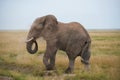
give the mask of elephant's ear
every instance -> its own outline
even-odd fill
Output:
[[[44,21],[43,26],[47,29],[51,30],[52,31],[56,31],[57,29],[57,25],[58,23],[56,17],[52,15],[47,15]]]

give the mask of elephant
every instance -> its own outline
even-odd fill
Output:
[[[54,15],[50,14],[44,16],[36,18],[32,24],[28,34],[27,36],[26,43],[26,48],[29,53],[33,54],[37,52],[38,50],[38,45],[36,41],[38,38],[43,37],[46,41],[46,50],[43,57],[43,62],[45,66],[46,70],[54,70],[55,68],[55,61],[56,53],[58,50],[62,50],[62,51],[66,52],[67,55],[69,60],[69,64],[67,70],[66,68],[65,73],[72,73],[74,69],[74,64],[76,57],[80,56],[81,57],[81,61],[85,66],[86,69],[88,69],[90,64],[89,60],[91,55],[90,48],[91,44],[91,40],[90,36],[87,31],[81,24],[77,22],[73,22],[65,23],[57,21],[57,19]],[[33,44],[35,45],[33,50],[33,48],[32,48]]]

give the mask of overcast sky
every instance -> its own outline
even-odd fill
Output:
[[[58,21],[65,22],[69,22],[76,21],[81,23],[87,29],[120,29],[120,0],[0,0],[0,30],[6,30],[27,29],[27,31],[30,27],[30,26],[35,18],[49,14],[52,14],[56,16],[58,20]]]

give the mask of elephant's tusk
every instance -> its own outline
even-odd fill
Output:
[[[26,43],[29,42],[34,39],[33,37],[31,38],[30,39],[25,41]]]

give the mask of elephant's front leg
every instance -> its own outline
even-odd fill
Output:
[[[50,58],[50,63],[49,67],[50,69],[54,69],[55,63],[56,52],[56,50]]]
[[[51,45],[47,45],[47,48],[43,58],[43,62],[45,65],[47,70],[53,70],[54,68],[55,62],[55,58],[57,50],[57,48],[55,46]]]
[[[49,54],[51,53],[45,53],[44,57],[43,58],[43,62],[45,65],[47,70],[53,70],[54,69],[55,61],[55,56],[56,52],[52,52],[54,53]]]

